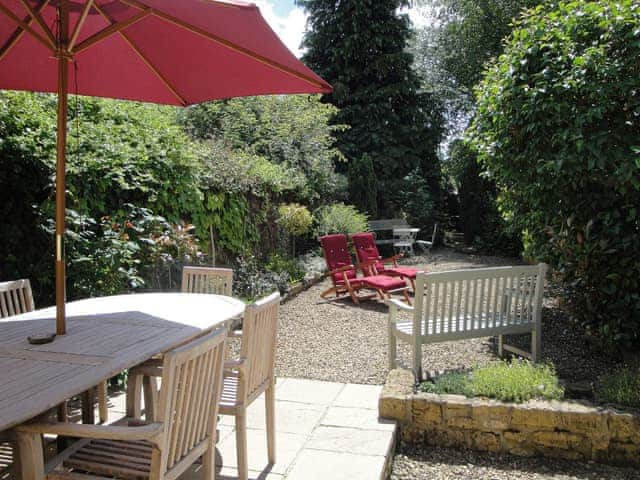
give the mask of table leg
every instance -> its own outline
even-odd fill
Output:
[[[81,394],[81,399],[82,419],[82,423],[87,424],[95,424],[94,405],[94,389],[89,389]]]

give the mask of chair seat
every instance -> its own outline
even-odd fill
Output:
[[[471,333],[485,330],[498,329],[502,327],[507,327],[507,318],[502,322],[502,316],[499,315],[495,317],[482,314],[474,317],[468,316],[459,316],[453,318],[450,326],[448,318],[437,318],[426,323],[422,321],[422,335],[432,336]],[[413,337],[413,322],[410,320],[400,320],[396,322],[396,328],[399,333]],[[513,328],[519,326],[512,318],[509,327]],[[522,323],[523,328],[530,324],[528,323]],[[491,336],[490,332],[487,336]]]
[[[362,283],[368,286],[385,291],[403,288],[407,288],[404,280],[385,275],[374,275],[361,278]]]
[[[415,279],[418,272],[418,270],[413,268],[405,267],[392,267],[383,269],[378,273],[389,275],[393,275]]]
[[[148,478],[150,474],[152,447],[150,443],[145,441],[92,440],[70,455],[63,463],[65,467],[91,474],[114,476],[118,478],[133,479]]]

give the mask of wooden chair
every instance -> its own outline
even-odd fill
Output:
[[[203,456],[204,479],[215,478],[215,442],[218,408],[222,384],[226,332],[218,330],[172,351],[164,356],[162,371],[164,375],[160,395],[160,406],[157,422],[146,424],[125,420],[114,425],[94,425],[59,423],[34,423],[16,427],[23,469],[23,480],[59,479],[80,480],[95,480],[104,476],[131,479],[174,480],[199,458]],[[46,433],[82,438],[47,464],[46,472],[42,450],[42,436]]]
[[[276,343],[280,297],[279,293],[274,293],[268,297],[248,306],[244,314],[241,351],[239,359],[225,362],[223,391],[220,406],[220,413],[224,415],[235,415],[236,444],[239,480],[248,480],[246,411],[248,406],[265,391],[266,423],[268,458],[270,464],[274,464],[276,460],[275,431],[275,381],[274,370]]]
[[[547,266],[542,263],[535,266],[524,266],[484,268],[432,273],[419,272],[416,279],[415,307],[410,307],[396,300],[388,300],[389,310],[388,335],[389,347],[389,369],[396,367],[396,339],[401,340],[412,346],[412,365],[418,381],[422,378],[422,344],[499,335],[498,354],[502,355],[503,348],[537,361],[540,356],[541,336],[541,317],[542,297]],[[503,344],[502,336],[506,334],[518,334],[531,332],[531,353]],[[399,310],[411,312],[412,320],[398,319]]]
[[[233,269],[221,268],[203,267],[185,266],[183,269],[181,291],[184,293],[198,293],[215,294],[228,296],[232,296],[233,273]]]
[[[373,275],[377,274],[391,276],[395,276],[409,280],[413,291],[415,291],[415,280],[418,270],[413,268],[399,266],[397,260],[403,256],[401,253],[385,259],[380,256],[373,233],[369,232],[363,232],[351,235],[359,267],[365,275]]]
[[[439,224],[435,223],[434,226],[432,233],[431,239],[430,241],[426,240],[416,240],[415,242],[422,250],[423,251],[429,253],[433,247],[435,243],[437,233],[438,225]]]
[[[404,280],[384,275],[369,275],[358,277],[356,268],[353,264],[348,248],[346,234],[334,234],[321,237],[320,240],[328,270],[327,276],[332,280],[332,287],[320,294],[323,299],[333,293],[338,297],[347,293],[356,305],[361,300],[373,298],[377,294],[383,300],[387,299],[393,293],[402,293],[405,300],[410,305],[410,300],[407,292],[408,288]],[[362,296],[357,293],[363,289],[373,290],[377,293]],[[361,264],[360,268],[365,272],[369,264]]]
[[[35,304],[33,298],[30,282],[27,278],[18,280],[0,283],[0,318],[6,318],[11,316],[29,312],[35,310]],[[108,415],[107,392],[107,386],[106,381],[97,385],[98,398],[99,418],[101,423],[106,423]],[[83,395],[83,404],[87,402],[87,405],[83,405],[83,415],[85,419],[90,416],[93,418],[93,395],[88,392]],[[66,407],[60,407],[59,420],[66,416]]]

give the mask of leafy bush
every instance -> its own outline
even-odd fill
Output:
[[[495,362],[488,365],[476,368],[466,374],[458,372],[447,373],[437,378],[432,382],[423,382],[419,387],[421,391],[436,393],[449,393],[465,395],[469,397],[484,397],[495,398],[503,401],[520,403],[534,398],[551,399],[561,399],[565,393],[560,385],[553,366],[548,364],[532,364],[527,361],[519,361],[515,360],[509,363],[505,361]]]
[[[478,108],[471,133],[485,166],[499,186],[503,211],[524,235],[525,254],[551,263],[562,276],[575,315],[590,333],[601,335],[610,346],[636,348],[640,345],[640,97],[640,8],[635,0],[614,1],[561,2],[554,7],[539,7],[523,16],[506,45],[505,54],[488,70],[477,92]]]
[[[279,218],[278,219],[278,223],[290,234],[294,236],[299,236],[307,233],[313,221],[313,218],[307,207],[301,205],[296,203],[291,204],[281,205],[278,209]]]
[[[266,270],[278,274],[286,273],[289,277],[290,281],[294,282],[302,280],[305,276],[305,270],[298,260],[293,258],[286,258],[279,254],[272,254],[269,258],[265,266]]]
[[[354,206],[341,203],[332,204],[319,208],[315,215],[316,221],[316,234],[320,236],[328,234],[340,233],[349,234],[368,231],[368,220],[367,215],[359,212]]]
[[[252,256],[237,258],[234,270],[233,295],[251,301],[265,296],[275,291],[279,291],[282,295],[286,292],[289,286],[291,279],[288,272],[284,271],[280,272],[266,271],[260,268],[259,264],[256,258]]]
[[[633,407],[640,408],[640,368],[636,367],[625,367],[613,373],[605,375],[599,378],[595,393],[597,401],[607,403],[613,403]]]

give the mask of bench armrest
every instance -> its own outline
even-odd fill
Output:
[[[389,307],[390,311],[393,310],[395,314],[398,308],[399,309],[406,311],[413,312],[415,307],[411,306],[407,305],[407,304],[396,299],[389,299],[385,302]]]

